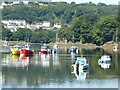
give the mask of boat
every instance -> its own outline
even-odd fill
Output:
[[[70,51],[72,56],[73,55],[74,55],[78,53],[78,47],[76,46],[71,46]]]
[[[5,40],[4,42],[3,40],[3,46],[9,46],[9,42]]]
[[[55,44],[52,49],[52,54],[55,54],[57,52],[58,46],[59,45]]]
[[[19,46],[20,45],[16,45],[10,48],[10,49],[12,53],[12,55],[19,55],[21,50],[22,50],[23,47]]]
[[[109,68],[111,64],[110,65],[111,59],[109,55],[104,55],[99,59],[98,60],[98,65],[102,66],[100,67],[105,69],[108,68]]]
[[[27,43],[24,48],[20,51],[20,54],[27,55],[33,55],[34,51],[35,50],[30,50],[30,45]]]
[[[75,70],[88,70],[89,69],[89,65],[86,58],[84,57],[77,57],[77,59],[75,63],[76,64],[71,65],[75,68],[77,69]]]
[[[118,32],[118,30],[116,30],[115,41],[115,43],[113,47],[113,51],[116,52],[118,51],[119,47],[117,34]]]
[[[117,43],[116,45],[113,46],[113,51],[117,52],[119,47]]]
[[[40,50],[40,53],[43,54],[50,54],[51,52],[51,51],[48,47],[47,45],[43,45]]]

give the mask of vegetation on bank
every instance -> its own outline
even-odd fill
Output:
[[[57,41],[61,41],[74,42],[74,43],[79,42],[83,44],[86,43],[92,43],[98,45],[102,45],[107,42],[110,41],[115,41],[116,37],[116,33],[115,33],[118,28],[119,22],[118,13],[118,6],[116,5],[107,5],[103,3],[95,4],[91,2],[89,3],[76,4],[73,2],[70,4],[69,4],[65,2],[56,2],[52,3],[48,3],[45,5],[41,5],[30,3],[32,4],[26,5],[22,5],[22,4],[10,6],[11,7],[5,7],[2,12],[2,19],[22,19],[26,20],[26,22],[31,24],[34,23],[38,23],[44,21],[49,21],[52,23],[60,23],[62,24],[62,28],[58,30],[56,29],[47,30],[39,29],[32,30],[28,29],[19,29],[15,32],[11,32],[10,30],[6,29],[3,26],[2,31],[2,39],[5,39],[11,41],[28,41],[34,43],[38,43],[43,42],[48,43]],[[118,39],[120,39],[120,32],[118,29]]]

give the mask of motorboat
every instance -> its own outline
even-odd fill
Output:
[[[40,50],[40,53],[43,54],[50,54],[51,52],[51,51],[48,47],[47,45],[43,45]]]
[[[119,47],[118,45],[114,45],[113,47],[113,51],[117,52]]]
[[[77,70],[88,70],[89,69],[89,65],[86,58],[84,57],[77,57],[77,59],[75,63],[76,64],[71,65],[75,68],[77,69],[75,70],[79,69]]]
[[[55,54],[57,52],[58,46],[59,45],[55,44],[52,49],[52,54]]]
[[[98,60],[98,65],[102,66],[100,67],[105,69],[108,68],[109,68],[111,64],[110,65],[111,59],[109,55],[104,55],[99,59]]]
[[[30,45],[27,43],[23,49],[21,50],[20,54],[29,55],[33,55],[34,52],[35,51],[30,49]]]
[[[3,40],[3,46],[9,46],[9,42],[5,40],[4,42]]]
[[[10,48],[10,49],[12,53],[12,55],[19,55],[21,50],[22,50],[23,47],[19,46],[20,45],[16,45]]]
[[[74,55],[78,53],[78,47],[76,46],[71,46],[70,51],[72,56],[73,55]]]

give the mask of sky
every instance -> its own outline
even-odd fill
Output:
[[[90,2],[90,1],[96,4],[100,3],[98,2],[104,3],[108,5],[113,4],[111,5],[115,4],[118,5],[118,3],[120,0],[52,0],[53,2],[60,1],[64,1],[69,3],[74,2],[78,4],[79,3],[83,3]]]

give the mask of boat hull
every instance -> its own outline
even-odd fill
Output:
[[[33,50],[29,50],[23,49],[23,51],[22,49],[20,53],[26,55],[33,55],[34,51]]]
[[[14,55],[19,55],[20,53],[20,51],[15,49],[13,49],[11,51],[13,56]]]
[[[47,54],[47,51],[40,51],[41,54]]]

